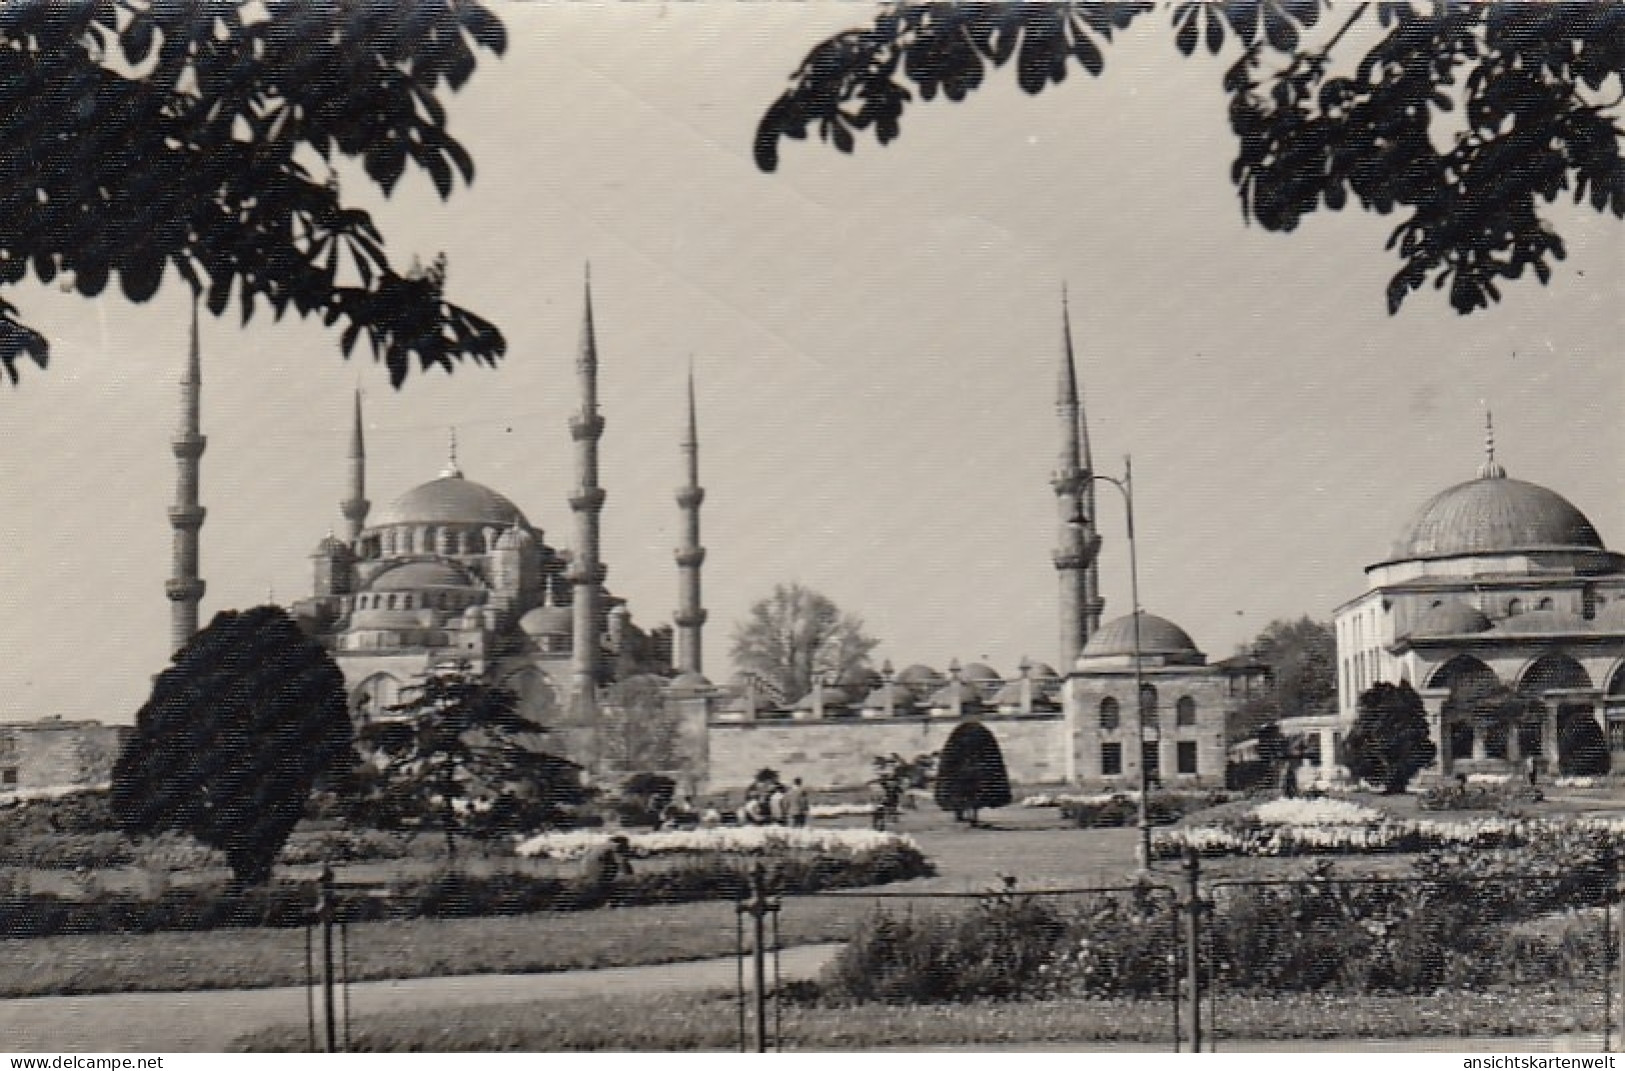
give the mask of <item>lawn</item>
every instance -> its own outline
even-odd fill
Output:
[[[598,998],[442,1009],[361,1018],[353,1024],[352,1049],[360,1051],[657,1051],[730,1050],[739,1046],[738,1005],[731,993],[667,993],[626,998]],[[787,1004],[781,1011],[785,1049],[848,1050],[950,1046],[1121,1043],[1172,1047],[1171,1006],[1162,1002],[1041,1000],[993,1004],[914,1006],[805,1007]],[[1298,995],[1224,998],[1217,1010],[1219,1048],[1228,1040],[1388,1038],[1562,1034],[1603,1029],[1600,998],[1579,1000],[1568,990],[1531,986],[1488,993],[1442,992],[1421,1000],[1405,996],[1363,996],[1357,1000]],[[239,1039],[233,1047],[241,1051],[304,1051],[308,1041],[304,1026],[260,1030]]]

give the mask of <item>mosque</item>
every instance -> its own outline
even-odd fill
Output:
[[[1432,774],[1520,772],[1530,758],[1551,774],[1604,772],[1611,757],[1625,753],[1625,555],[1609,550],[1586,515],[1554,490],[1510,477],[1495,455],[1493,427],[1486,415],[1485,458],[1474,478],[1443,490],[1422,506],[1383,559],[1366,568],[1367,591],[1334,610],[1339,676],[1339,720],[1344,731],[1355,723],[1359,695],[1377,681],[1408,682],[1421,693],[1437,752]]]

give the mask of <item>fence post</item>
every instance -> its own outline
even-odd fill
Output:
[[[752,870],[750,880],[751,897],[737,904],[738,913],[752,915],[754,940],[753,959],[755,986],[756,1030],[756,1052],[767,1053],[767,1038],[765,918],[769,913],[777,914],[780,906],[768,897],[764,863],[757,861]]]
[[[1187,912],[1186,927],[1187,955],[1186,959],[1191,1027],[1191,1052],[1202,1052],[1200,915],[1202,908],[1199,889],[1199,856],[1195,849],[1188,849],[1182,866],[1186,884],[1186,899],[1184,905]]]
[[[322,928],[323,940],[323,965],[322,976],[326,1053],[338,1052],[335,1007],[335,971],[333,937],[334,915],[334,875],[331,867],[324,866],[320,876],[316,913]]]
[[[1619,967],[1617,973],[1618,999],[1613,1002],[1618,1006],[1620,1014],[1619,1037],[1621,1041],[1621,1048],[1625,1050],[1625,857],[1616,856],[1614,862],[1616,879],[1615,884],[1616,900]]]

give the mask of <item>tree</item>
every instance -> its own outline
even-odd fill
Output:
[[[1335,633],[1329,624],[1312,620],[1306,614],[1295,621],[1274,620],[1260,632],[1250,647],[1251,655],[1271,670],[1273,710],[1275,718],[1335,713],[1337,703],[1337,666]]]
[[[1290,232],[1310,212],[1342,209],[1352,200],[1367,211],[1404,214],[1387,241],[1402,263],[1386,289],[1390,314],[1430,279],[1463,315],[1500,298],[1498,280],[1517,279],[1531,268],[1544,284],[1566,247],[1539,209],[1565,193],[1599,211],[1625,217],[1625,172],[1618,116],[1625,94],[1625,8],[1612,3],[1440,2],[1396,0],[1333,7],[1328,0],[1231,0],[1225,2],[1068,2],[889,4],[868,26],[840,34],[815,46],[759,124],[754,152],[760,169],[775,170],[781,138],[804,138],[810,126],[844,153],[853,151],[856,134],[872,129],[881,145],[899,137],[901,114],[913,98],[961,100],[983,84],[985,71],[1015,61],[1020,88],[1033,95],[1064,81],[1073,62],[1098,77],[1112,38],[1160,6],[1171,11],[1175,47],[1189,57],[1201,41],[1216,55],[1233,39],[1240,54],[1222,80],[1239,149],[1231,171],[1245,217],[1272,231]],[[1368,31],[1363,52],[1345,43],[1357,25]],[[1320,28],[1323,9],[1348,18]]]
[[[1430,737],[1423,701],[1407,681],[1396,685],[1379,681],[1359,697],[1357,723],[1344,741],[1345,763],[1356,778],[1381,786],[1385,794],[1401,793],[1415,775],[1434,761],[1438,749]]]
[[[650,675],[639,675],[615,682],[606,689],[600,714],[599,739],[605,760],[611,768],[628,773],[674,770],[681,765],[679,720],[676,711],[665,702],[667,684],[663,679]]]
[[[241,612],[223,611],[174,656],[137,716],[136,727],[114,765],[110,803],[118,827],[135,836],[171,829],[182,831],[223,852],[238,885],[263,884],[319,779],[341,773],[354,758],[343,676],[328,652],[306,636],[282,609],[268,606]]]
[[[359,160],[367,179],[389,195],[409,164],[426,172],[443,199],[475,170],[468,152],[450,135],[438,93],[459,89],[475,71],[477,47],[500,55],[507,45],[503,25],[476,0],[381,0],[353,5],[297,0],[212,0],[206,3],[154,3],[148,0],[19,0],[0,9],[0,285],[16,284],[29,275],[96,297],[116,272],[124,297],[142,303],[156,294],[170,266],[215,315],[224,315],[235,291],[244,324],[262,300],[279,319],[289,309],[345,325],[341,338],[346,355],[362,332],[398,387],[412,364],[449,369],[462,357],[493,365],[506,348],[497,327],[444,299],[445,261],[403,274],[392,264],[370,215],[342,200],[334,159]],[[0,367],[16,383],[20,355],[46,366],[48,344],[0,297]]]
[[[753,604],[747,621],[736,623],[731,654],[737,669],[758,675],[792,701],[808,693],[816,673],[838,679],[853,671],[864,669],[878,641],[864,633],[862,619],[840,610],[829,598],[798,583],[776,586],[772,595]]]
[[[541,749],[543,729],[520,714],[517,694],[508,689],[487,683],[465,663],[444,663],[428,670],[403,690],[403,700],[361,728],[362,747],[375,758],[380,773],[373,790],[383,812],[411,820],[431,820],[440,824],[451,860],[456,861],[456,833],[519,832],[550,821],[559,806],[582,799],[578,766]]]
[[[953,813],[956,821],[967,820],[973,825],[977,822],[979,809],[1008,806],[1013,800],[1002,752],[993,733],[980,722],[968,721],[957,726],[948,737],[939,757],[933,796],[941,808]]]

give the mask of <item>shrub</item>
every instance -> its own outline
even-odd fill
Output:
[[[1498,811],[1518,804],[1539,803],[1544,797],[1540,789],[1527,785],[1505,783],[1499,784],[1444,782],[1431,787],[1418,798],[1419,809],[1433,811],[1483,810]]]

